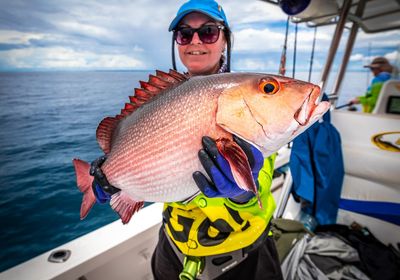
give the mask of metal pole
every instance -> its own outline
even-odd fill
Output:
[[[358,32],[359,26],[358,22],[353,22],[353,24],[350,32],[345,51],[335,83],[333,90],[330,96],[334,97],[338,97],[338,94],[348,63],[354,44]],[[357,7],[355,15],[358,17],[362,17],[366,3],[366,1],[364,0],[360,0]],[[332,99],[333,105],[335,105],[337,98]]]
[[[347,16],[350,10],[352,0],[345,0],[342,7],[338,24],[337,24],[331,44],[329,51],[328,56],[322,75],[320,82],[321,92],[325,91],[326,82],[327,80],[338,48],[343,31],[346,22]]]
[[[367,71],[367,77],[366,84],[366,88],[368,88],[370,81],[370,72],[372,71]],[[368,45],[368,58],[372,57],[371,56],[371,42],[369,42]]]
[[[298,27],[298,23],[296,23],[295,26],[295,33],[294,48],[293,61],[292,78],[295,78],[296,60],[297,48],[297,41]]]
[[[315,49],[316,37],[317,27],[315,27],[314,30],[314,36],[313,40],[311,56],[310,61],[309,71],[308,82],[312,81],[311,80],[312,70],[313,66],[314,54]]]
[[[289,25],[289,21],[290,17],[288,15],[287,19],[286,26],[285,38],[281,56],[279,70],[278,69],[278,74],[284,76],[286,72],[286,60],[287,42]]]
[[[285,175],[285,180],[283,186],[281,190],[281,194],[280,196],[278,205],[275,216],[277,218],[281,218],[283,215],[290,197],[291,191],[292,189],[293,179],[291,175],[290,168]]]

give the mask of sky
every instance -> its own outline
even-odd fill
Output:
[[[184,1],[180,0],[102,0],[95,1],[67,0],[47,1],[43,0],[0,0],[0,71],[39,70],[140,70],[159,69],[163,70],[171,68],[171,35],[168,31],[169,24]],[[218,0],[224,9],[234,36],[232,56],[232,69],[240,71],[244,70],[277,72],[284,40],[287,16],[276,6],[257,0]],[[400,30],[374,35],[359,32],[349,65],[350,70],[362,70],[364,64],[368,64],[375,55],[384,56],[393,62],[398,55],[400,42]],[[299,23],[298,28],[296,71],[308,71],[310,60],[314,30]],[[321,69],[324,65],[334,30],[333,26],[318,27],[315,55],[313,63],[314,70]],[[293,64],[294,24],[290,24],[287,59],[287,67],[290,72]],[[335,63],[335,68],[340,63],[345,41],[349,33],[346,29]],[[178,65],[178,70],[183,70],[182,65]]]

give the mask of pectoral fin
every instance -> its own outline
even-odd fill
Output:
[[[259,202],[261,208],[261,202],[259,196],[257,187],[253,177],[250,165],[247,157],[245,153],[242,149],[237,143],[232,140],[225,138],[218,138],[216,142],[218,150],[222,156],[226,159],[229,164],[234,178],[238,186],[242,189],[246,191],[250,191],[254,193],[257,197]]]

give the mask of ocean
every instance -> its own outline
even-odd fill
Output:
[[[0,241],[0,272],[107,224],[119,218],[108,205],[95,205],[87,218],[81,221],[79,217],[79,212],[82,196],[76,186],[75,175],[71,159],[78,157],[89,162],[103,154],[96,141],[95,133],[98,123],[106,116],[112,116],[118,113],[133,92],[134,88],[139,86],[138,80],[147,80],[147,75],[153,71],[132,72],[97,71],[95,72],[20,72],[0,73],[0,191],[0,218],[1,222]],[[366,72],[350,72],[344,81],[342,95],[337,104],[344,104],[353,97],[365,93],[368,77]],[[297,78],[307,79],[308,73],[297,73]],[[312,81],[316,82],[320,76],[314,75]],[[328,83],[328,90],[332,83]]]

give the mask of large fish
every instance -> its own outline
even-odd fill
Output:
[[[154,202],[168,202],[183,201],[197,194],[199,190],[192,177],[192,173],[198,170],[204,171],[198,157],[198,152],[202,147],[201,140],[203,135],[216,139],[218,149],[230,164],[235,179],[239,186],[248,191],[257,192],[246,155],[240,147],[232,139],[232,133],[254,145],[267,157],[298,135],[323,115],[329,108],[329,102],[319,102],[320,90],[317,85],[280,76],[255,73],[229,73],[189,78],[173,70],[168,73],[156,70],[156,75],[151,75],[148,82],[140,82],[141,88],[135,89],[135,93],[118,116],[105,118],[99,125],[96,133],[98,142],[107,157],[101,168],[111,185],[122,190],[112,195],[110,205],[120,216],[123,223],[128,223],[133,213],[143,206],[143,201]],[[90,164],[78,159],[74,159],[78,187],[84,194],[81,209],[81,218],[85,217],[96,200],[92,188],[93,177],[89,175]]]

